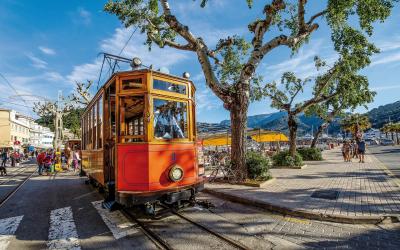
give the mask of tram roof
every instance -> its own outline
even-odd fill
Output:
[[[102,87],[108,84],[115,76],[132,73],[155,73],[155,74],[163,76],[177,79],[183,81],[189,82],[193,84],[194,87],[193,81],[189,79],[174,75],[169,74],[154,70],[150,69],[138,69],[138,70],[120,71],[113,74],[108,78],[102,86]]]
[[[112,82],[113,78],[114,78],[119,75],[127,74],[132,73],[154,73],[161,76],[172,78],[182,81],[188,82],[192,84],[191,85],[196,91],[196,88],[192,80],[174,75],[168,74],[158,71],[150,69],[137,69],[139,70],[120,71],[116,72],[109,77],[104,83],[97,91],[90,102],[86,105],[85,109],[86,109],[84,113],[86,113],[87,108],[91,106],[92,106],[94,100],[96,100],[99,94],[105,86]]]

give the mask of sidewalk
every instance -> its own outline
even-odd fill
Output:
[[[362,164],[355,159],[350,163],[343,162],[339,148],[323,152],[324,162],[305,162],[308,166],[303,169],[271,169],[271,173],[276,180],[263,188],[258,188],[226,184],[206,184],[206,192],[222,196],[233,201],[249,204],[282,213],[314,219],[350,223],[378,223],[387,218],[394,222],[400,218],[400,189],[395,180],[384,172],[380,162],[370,154],[366,155],[366,163]],[[338,191],[337,199],[312,198],[313,191]]]

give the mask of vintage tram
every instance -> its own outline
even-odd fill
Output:
[[[170,75],[149,69],[140,69],[115,73],[109,79],[99,90],[87,107],[82,117],[82,169],[92,182],[105,190],[108,201],[115,201],[119,204],[129,207],[136,205],[154,206],[155,203],[176,204],[182,201],[193,199],[198,191],[202,189],[204,184],[203,175],[205,169],[199,169],[197,162],[195,114],[195,86],[189,79]]]

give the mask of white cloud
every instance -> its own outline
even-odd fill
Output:
[[[400,89],[400,84],[396,84],[392,85],[387,85],[383,86],[371,87],[371,90],[376,91],[383,91],[396,89]]]
[[[143,44],[145,38],[138,32],[133,35],[133,37],[129,43],[125,48],[121,56],[128,58],[140,57],[144,65],[153,65],[153,69],[157,69],[163,67],[170,67],[187,59],[188,57],[188,53],[169,48],[161,49],[154,45],[151,51],[149,51],[147,46]],[[102,64],[102,58],[98,57],[92,61],[92,62],[74,66],[72,72],[65,78],[70,82],[92,80],[97,82]],[[103,40],[100,44],[100,50],[112,54],[119,55],[122,49],[125,45],[133,31],[133,28],[124,29],[126,28],[117,28],[112,37]],[[102,75],[103,81],[108,69],[106,63]],[[122,66],[129,67],[129,65],[120,65]]]
[[[400,61],[400,52],[398,52],[396,53],[387,55],[387,54],[380,56],[375,60],[372,60],[371,66],[375,66],[378,65],[391,63]]]
[[[31,60],[32,64],[35,68],[42,69],[48,68],[47,67],[47,62],[37,57],[32,54],[27,54],[27,57]]]
[[[91,22],[91,13],[83,8],[79,8],[78,11],[79,15],[82,19],[82,20],[85,25],[89,25]]]
[[[72,21],[76,24],[82,24],[86,26],[90,25],[92,21],[92,17],[91,13],[82,7],[79,7],[77,10],[72,13],[71,12]]]
[[[47,47],[41,46],[39,46],[38,49],[42,52],[47,55],[54,55],[56,54],[55,50]]]
[[[72,71],[66,78],[70,83],[81,82],[83,82],[87,80],[91,80],[93,81],[97,80],[99,72],[101,67],[102,61],[100,58],[95,59],[92,63],[88,63],[80,65],[74,66]]]

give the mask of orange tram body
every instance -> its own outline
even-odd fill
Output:
[[[116,73],[101,87],[93,99],[88,105],[82,117],[82,169],[92,183],[97,185],[106,192],[106,201],[115,201],[120,204],[129,207],[137,205],[153,206],[156,202],[162,202],[168,204],[178,204],[182,201],[194,199],[197,192],[203,189],[204,184],[203,175],[205,170],[197,165],[196,129],[195,124],[195,86],[190,80],[147,69]]]

